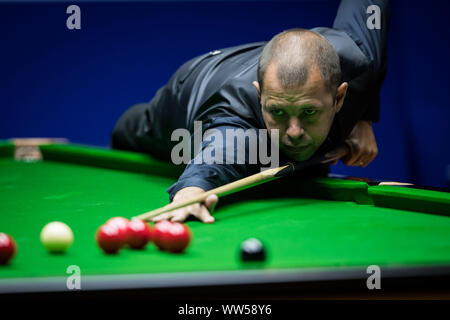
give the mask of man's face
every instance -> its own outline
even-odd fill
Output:
[[[276,65],[272,63],[267,68],[264,81],[264,87],[260,96],[262,109],[262,113],[267,129],[279,129],[280,142],[279,140],[280,149],[285,155],[294,160],[299,161],[303,161],[311,157],[324,141],[329,133],[335,114],[338,110],[335,100],[330,91],[326,89],[322,78],[320,72],[317,68],[312,68],[309,74],[307,82],[304,85],[297,88],[287,89],[283,88],[279,82],[277,75],[277,69]]]

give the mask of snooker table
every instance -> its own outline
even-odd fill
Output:
[[[426,190],[422,188],[393,186],[375,182],[325,177],[312,178],[286,177],[253,187],[221,198],[215,212],[216,223],[209,225],[192,220],[186,222],[193,232],[193,241],[183,254],[172,254],[160,251],[151,243],[143,250],[122,249],[117,255],[106,255],[97,246],[94,239],[96,229],[109,218],[115,216],[131,217],[168,204],[167,188],[175,182],[183,167],[161,162],[143,154],[70,144],[51,144],[37,146],[43,157],[40,161],[14,160],[15,144],[3,140],[0,144],[0,231],[10,234],[17,243],[18,251],[8,265],[0,266],[0,295],[79,296],[118,294],[149,295],[155,297],[257,297],[391,297],[430,296],[449,297],[450,259],[450,196],[446,190]],[[76,240],[65,254],[49,254],[40,243],[39,234],[45,224],[54,220],[66,222],[72,229]],[[257,237],[266,245],[267,259],[263,262],[242,263],[239,258],[239,244],[249,237]],[[68,290],[66,284],[67,268],[72,265],[79,266],[81,273],[81,290]],[[366,285],[369,265],[378,265],[381,271],[381,290],[369,290]]]

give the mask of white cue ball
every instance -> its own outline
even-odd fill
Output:
[[[60,253],[64,252],[72,245],[74,238],[72,231],[69,226],[61,222],[56,221],[46,224],[41,232],[40,237],[41,241],[43,245],[49,252],[54,253]]]

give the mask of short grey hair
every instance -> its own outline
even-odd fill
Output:
[[[321,74],[327,89],[331,91],[334,95],[341,81],[341,71],[339,57],[337,53],[327,39],[320,34],[304,29],[296,28],[284,31],[273,37],[265,46],[258,62],[258,81],[260,85],[260,90],[263,91],[263,81],[268,65],[273,62],[278,65],[277,74],[278,78],[284,88],[293,88],[299,86],[304,85],[308,79],[308,75],[312,68],[317,67]]]

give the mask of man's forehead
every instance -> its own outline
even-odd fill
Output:
[[[307,96],[314,96],[323,94],[325,90],[325,83],[319,70],[315,68],[312,68],[307,80],[304,84],[289,88],[286,88],[282,86],[277,74],[277,67],[275,63],[271,63],[266,72],[262,90],[264,95],[268,98],[275,99],[283,99],[289,102],[294,102]]]
[[[300,100],[301,100],[308,96],[307,92],[303,90],[293,90],[289,92],[281,90],[279,90],[267,89],[264,93],[265,98],[266,102],[269,102],[274,104],[281,103],[288,103],[293,104]]]

